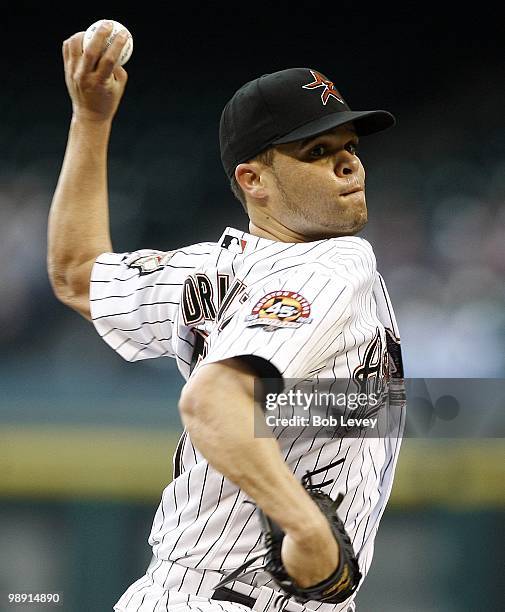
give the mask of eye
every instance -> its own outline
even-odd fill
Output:
[[[326,146],[322,144],[318,144],[310,150],[310,154],[309,152],[310,157],[315,159],[323,157],[326,154],[327,150]]]
[[[347,143],[345,147],[347,151],[354,155],[356,155],[358,151],[358,143],[355,141],[351,141]]]

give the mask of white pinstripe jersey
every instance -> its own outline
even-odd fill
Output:
[[[100,255],[93,268],[90,293],[92,317],[97,330],[107,343],[128,361],[166,356],[175,357],[181,374],[187,379],[200,365],[242,355],[253,355],[269,361],[285,379],[352,379],[373,348],[375,363],[386,363],[389,344],[400,341],[393,311],[370,244],[360,237],[341,237],[306,243],[284,243],[261,238],[227,227],[218,242],[205,242],[167,252],[141,250],[131,253]],[[174,479],[165,489],[148,538],[155,556],[191,567],[228,571],[234,569],[262,549],[257,511],[252,505],[243,503],[248,497],[209,465],[184,433],[174,456]],[[361,571],[365,575],[372,559],[374,538],[390,492],[404,424],[400,421],[394,435],[369,437],[364,435],[334,439],[314,437],[279,439],[282,455],[297,476],[323,468],[322,479],[334,481],[325,491],[334,497],[341,492],[345,495],[339,511],[359,557]],[[252,584],[268,584],[268,577],[260,571],[249,578]],[[341,609],[325,604],[324,609]]]

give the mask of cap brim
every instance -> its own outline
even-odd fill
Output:
[[[308,123],[273,141],[272,144],[283,144],[292,142],[314,136],[349,122],[353,123],[358,136],[364,136],[385,130],[391,127],[395,124],[395,117],[390,113],[383,110],[375,110],[373,111],[343,111],[324,116]]]

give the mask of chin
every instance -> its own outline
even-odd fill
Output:
[[[364,228],[368,220],[366,211],[355,216],[355,218],[349,220],[348,223],[344,224],[341,223],[333,228],[333,236],[347,236],[356,234]]]
[[[356,222],[353,227],[349,231],[349,235],[351,235],[357,233],[363,229],[366,225],[368,220],[365,214],[365,217],[359,220],[359,222]]]
[[[366,225],[367,221],[366,220],[360,223],[342,227],[342,226],[331,227],[327,226],[316,228],[312,228],[312,230],[304,231],[305,235],[310,236],[312,240],[318,240],[336,237],[351,236],[357,234]]]
[[[330,219],[326,216],[325,220],[305,218],[303,224],[296,229],[297,232],[313,240],[317,240],[343,236],[351,236],[357,233],[364,228],[368,221],[366,207],[364,210],[356,211]]]

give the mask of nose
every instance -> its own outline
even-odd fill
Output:
[[[336,161],[335,170],[335,174],[340,177],[346,177],[350,175],[354,174],[358,171],[359,167],[359,162],[356,156],[348,151],[342,151]]]

